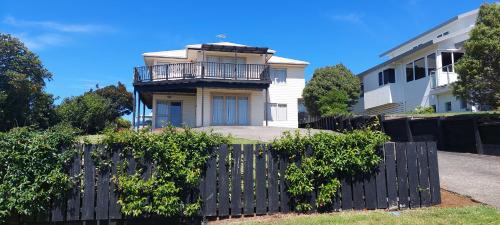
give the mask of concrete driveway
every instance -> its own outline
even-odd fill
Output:
[[[438,158],[441,187],[447,190],[471,197],[480,202],[485,203],[500,209],[500,157],[496,156],[489,156],[466,153],[457,153],[438,151]]]
[[[288,131],[293,133],[298,130],[302,134],[307,134],[310,130],[311,134],[313,134],[321,131],[319,130],[309,129],[292,128],[274,127],[252,126],[211,126],[207,127],[194,128],[196,130],[202,130],[206,131],[209,130],[213,130],[214,132],[235,137],[253,140],[257,140],[267,142],[269,142],[281,136],[283,132]],[[331,132],[333,131],[328,131],[322,130],[325,132]]]

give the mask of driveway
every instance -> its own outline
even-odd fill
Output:
[[[207,127],[194,128],[197,130],[202,130],[206,131],[209,130],[213,130],[214,132],[235,137],[253,140],[258,140],[266,142],[269,142],[281,136],[283,132],[287,131],[294,132],[298,131],[302,134],[306,134],[310,131],[308,129],[292,128],[274,127],[252,126],[211,126]],[[311,134],[321,132],[319,130],[310,129]],[[328,133],[333,131],[329,131],[321,130]]]
[[[500,209],[500,157],[496,156],[489,156],[466,153],[457,153],[438,151],[438,158],[440,177],[441,187],[447,190],[471,197],[480,202],[485,203]]]

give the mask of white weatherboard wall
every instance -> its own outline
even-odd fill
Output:
[[[271,68],[285,68],[287,72],[286,84],[271,84],[269,88],[269,103],[287,104],[287,121],[269,121],[268,125],[271,126],[287,127],[298,128],[298,99],[302,97],[302,91],[305,86],[304,71],[304,67],[295,66],[287,65],[281,65],[271,64]]]

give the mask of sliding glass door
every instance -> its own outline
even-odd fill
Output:
[[[212,125],[249,125],[249,108],[248,106],[249,102],[247,96],[225,96],[221,95],[219,96],[213,96],[212,101]]]
[[[178,127],[182,125],[182,106],[181,102],[158,100],[156,103],[155,128],[161,128],[169,125],[176,126]]]

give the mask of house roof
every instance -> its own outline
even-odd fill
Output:
[[[309,62],[292,59],[281,57],[273,55],[268,61],[268,63],[275,64],[287,64],[304,65],[309,65]]]
[[[431,39],[430,41],[415,47],[414,48],[388,60],[373,67],[358,74],[358,76],[362,77],[363,76],[375,70],[377,70],[392,63],[401,59],[420,50],[432,45],[434,43]]]
[[[423,37],[428,34],[439,29],[440,28],[445,26],[459,19],[470,15],[478,12],[479,10],[480,9],[475,9],[461,14],[454,17],[420,34],[388,50],[384,52],[379,55],[380,57],[384,56],[393,51],[422,37]]]
[[[270,49],[258,47],[253,47],[245,45],[235,43],[227,42],[220,42],[216,43],[200,44],[195,44],[187,45],[185,49],[164,51],[152,52],[143,53],[143,57],[157,57],[168,58],[187,59],[187,49],[202,49],[204,45],[209,47],[207,48],[211,48],[218,49],[217,46],[227,46],[224,48],[229,49],[232,47],[237,47],[249,52],[254,51],[259,51],[259,53],[265,49],[271,56],[267,63],[274,64],[279,64],[302,65],[309,65],[309,63],[305,61],[298,60],[276,56],[273,54],[277,51]]]

